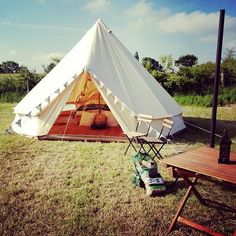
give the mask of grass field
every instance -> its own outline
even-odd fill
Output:
[[[3,132],[9,126],[13,118],[12,109],[14,104],[0,104],[0,231],[0,235],[146,235],[165,235],[168,227],[186,190],[184,183],[180,180],[170,193],[161,197],[149,197],[145,195],[145,189],[133,187],[131,181],[133,170],[131,159],[133,153],[130,148],[127,156],[123,155],[127,143],[98,143],[55,141],[39,141],[15,135],[8,135]],[[198,204],[198,200],[193,195],[189,200],[184,214],[187,218],[191,219],[231,236],[236,226],[236,214],[213,208],[208,208]],[[188,125],[188,129],[173,140],[173,144],[167,145],[162,152],[165,157],[202,145],[209,145],[209,134]],[[236,206],[236,187],[216,180],[214,182],[200,181],[197,188],[206,197]],[[223,129],[227,127],[233,141],[232,150],[236,151],[236,107],[218,108],[217,133],[222,134]],[[211,109],[205,108],[183,107],[185,120],[192,124],[197,125],[209,130],[210,126]],[[202,235],[197,231],[179,224],[177,229],[169,235]],[[168,169],[160,164],[160,171],[168,186],[174,182]]]

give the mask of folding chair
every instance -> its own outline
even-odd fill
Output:
[[[168,119],[164,119],[160,132],[158,137],[143,136],[139,138],[139,142],[141,143],[140,151],[142,148],[148,155],[152,150],[154,154],[153,159],[157,156],[160,160],[161,159],[163,158],[160,153],[161,149],[163,148],[166,143],[168,143],[168,138],[170,137],[170,133],[172,128],[174,124],[174,121]],[[144,144],[147,144],[149,147],[150,148],[146,151],[144,147]],[[159,148],[156,147],[156,145],[159,145]]]
[[[137,123],[135,131],[131,131],[126,133],[125,134],[129,142],[128,146],[124,154],[125,156],[130,146],[132,146],[136,153],[137,151],[133,143],[133,142],[140,143],[139,138],[142,137],[146,137],[148,134],[150,129],[151,123],[153,119],[153,116],[141,114],[139,114],[137,118]],[[145,124],[147,129],[146,128],[146,132],[141,132],[139,131],[140,127],[143,124]],[[140,150],[142,148],[141,146]]]

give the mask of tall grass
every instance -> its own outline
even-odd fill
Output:
[[[8,102],[10,103],[15,102],[19,102],[26,94],[26,80],[21,74],[15,73],[17,74],[0,74],[0,102],[3,103]]]
[[[192,105],[204,107],[211,107],[212,105],[212,97],[209,95],[202,96],[196,95],[177,95],[179,96],[174,96],[174,98],[178,104],[185,106],[188,105]]]
[[[178,95],[174,96],[174,98],[178,104],[186,106],[187,105],[191,105],[205,107],[211,107],[212,105],[212,96],[214,95],[208,95],[210,94],[206,95],[201,95],[203,96],[197,95]],[[218,98],[218,104],[222,106],[225,105],[236,103],[236,87],[230,87],[228,88],[221,88],[220,91]]]
[[[12,103],[21,101],[24,96],[26,95],[25,93],[13,92],[5,92],[1,94],[0,97],[0,103]]]

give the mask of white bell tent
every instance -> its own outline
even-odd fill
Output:
[[[70,52],[58,63],[56,67],[41,80],[17,105],[14,109],[15,117],[12,123],[12,129],[17,133],[24,135],[35,137],[51,134],[61,134],[65,136],[70,134],[79,135],[80,129],[87,128],[87,134],[92,134],[93,130],[96,130],[96,135],[104,135],[104,129],[115,128],[120,129],[119,135],[135,129],[137,122],[137,118],[138,114],[145,114],[153,116],[153,120],[149,135],[156,135],[162,124],[164,118],[169,118],[175,121],[172,133],[178,132],[184,129],[185,127],[182,117],[182,111],[175,101],[132,55],[116,37],[111,30],[106,27],[103,22],[99,19]],[[111,129],[109,136],[113,136],[114,129]],[[95,122],[96,118],[100,124],[96,126]],[[100,115],[100,122],[97,116]]]

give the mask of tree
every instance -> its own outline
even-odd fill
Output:
[[[225,51],[225,56],[223,60],[225,61],[228,60],[234,60],[235,59],[235,55],[236,53],[234,48],[226,48]]]
[[[162,65],[157,61],[154,59],[152,58],[146,57],[142,59],[142,63],[145,68],[146,68],[151,74],[153,70],[155,70],[162,71],[163,69]]]
[[[1,64],[0,65],[0,73],[4,73],[4,71]]]
[[[20,69],[20,68],[19,64],[13,61],[4,61],[6,62],[2,62],[1,67],[2,74],[3,73],[18,73]]]
[[[168,73],[156,70],[153,70],[151,73],[154,78],[155,78],[157,82],[159,82],[162,86],[163,87],[166,89],[167,89],[166,84],[166,83],[168,79],[169,75]]]
[[[26,91],[27,93],[41,80],[41,76],[34,71],[30,71],[26,66],[21,66],[21,68],[19,72],[24,80],[26,84]]]
[[[178,66],[192,67],[193,66],[197,64],[198,62],[198,58],[194,55],[186,54],[188,55],[180,56],[178,60],[175,61],[175,65]]]
[[[44,72],[45,75],[49,73],[60,61],[61,59],[57,57],[52,57],[51,60],[50,64],[46,65],[48,66],[43,66]]]
[[[193,72],[194,86],[194,91],[196,91],[198,95],[203,95],[209,93],[211,93],[211,91],[213,83],[212,79],[212,75],[214,72],[215,68],[215,64],[212,62],[208,62],[203,64],[197,65],[191,68]]]
[[[173,58],[171,54],[167,55],[161,55],[159,59],[163,67],[164,71],[168,72],[172,72],[174,71],[173,66]]]
[[[226,49],[225,57],[223,58],[222,63],[222,68],[223,76],[221,79],[222,84],[224,87],[227,86],[235,85],[236,83],[236,62],[235,49],[233,48],[229,49]]]

